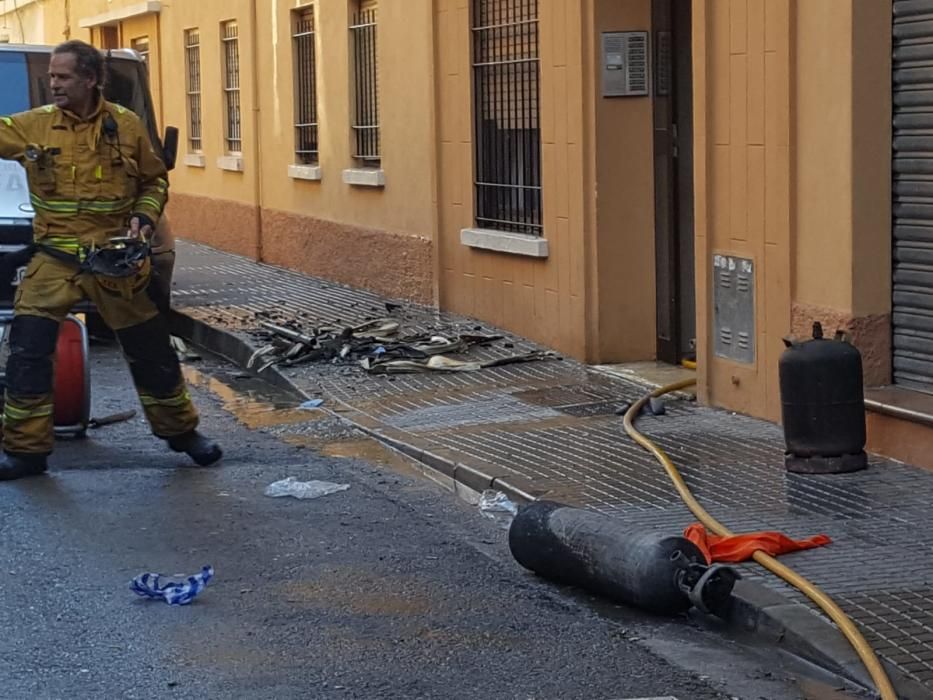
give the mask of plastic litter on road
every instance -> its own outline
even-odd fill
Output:
[[[303,500],[321,497],[348,490],[351,485],[314,480],[306,482],[299,481],[294,477],[287,478],[270,484],[263,493],[268,497],[292,497]]]
[[[133,579],[130,585],[131,590],[143,597],[154,599],[161,599],[171,605],[187,605],[205,588],[214,575],[214,569],[210,566],[204,566],[200,573],[186,577],[182,575],[166,576],[155,573],[143,573]]]
[[[318,408],[323,405],[324,401],[323,399],[311,399],[301,404],[299,408],[303,410],[310,410]]]
[[[507,513],[512,515],[516,515],[518,511],[517,506],[503,492],[492,490],[485,490],[482,494],[479,503],[479,509],[485,513]]]
[[[484,516],[496,521],[503,528],[508,529],[512,520],[518,513],[518,506],[508,498],[504,493],[494,490],[487,490],[482,493],[478,506]]]

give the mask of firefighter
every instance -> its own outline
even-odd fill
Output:
[[[34,211],[34,252],[16,293],[7,366],[0,481],[44,473],[53,445],[53,360],[60,323],[79,300],[89,299],[119,338],[141,402],[153,433],[175,451],[185,453],[195,462],[206,467],[222,457],[221,447],[197,431],[198,416],[188,393],[165,321],[147,292],[151,266],[148,241],[167,201],[168,191],[166,167],[156,153],[141,121],[133,112],[102,99],[106,65],[100,51],[81,41],[69,41],[57,47],[52,54],[49,72],[53,104],[16,115],[0,117],[0,158],[16,160],[26,168]]]

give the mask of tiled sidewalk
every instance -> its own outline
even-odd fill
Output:
[[[576,362],[564,360],[506,366],[471,373],[372,376],[353,366],[307,365],[281,370],[288,380],[307,394],[322,397],[351,420],[386,439],[448,464],[466,465],[474,473],[507,479],[531,493],[581,505],[675,532],[694,521],[656,461],[624,435],[616,408],[646,393],[644,386],[604,375]],[[805,476],[788,474],[783,467],[782,432],[775,425],[678,400],[669,402],[666,415],[641,418],[638,426],[668,452],[699,499],[712,514],[736,531],[775,529],[800,537],[824,532],[834,538],[833,546],[783,557],[783,561],[824,588],[861,626],[879,653],[911,677],[933,689],[933,556],[933,520],[929,516],[933,495],[933,472],[874,458],[868,471],[849,475]],[[300,321],[311,328],[322,324],[354,324],[387,314],[384,298],[183,242],[179,247],[174,304],[182,314],[235,333],[255,346],[259,318]],[[406,328],[430,330],[492,329],[469,319],[404,305],[392,312]],[[522,339],[510,338],[480,352],[492,357],[537,349]],[[797,592],[755,568],[747,567],[742,575],[758,579],[803,605],[809,605]]]

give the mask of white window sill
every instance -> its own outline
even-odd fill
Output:
[[[548,241],[544,237],[476,228],[461,229],[460,240],[462,244],[469,247],[537,258],[547,258],[549,254]]]
[[[204,154],[200,153],[189,153],[184,156],[184,165],[196,168],[206,168],[206,158]]]
[[[233,172],[243,172],[244,168],[243,163],[243,159],[241,155],[228,155],[217,158],[217,167],[222,170]]]
[[[318,181],[322,180],[322,171],[320,165],[303,165],[293,164],[288,166],[288,176],[293,179],[299,180]]]
[[[343,182],[349,185],[369,187],[385,187],[385,182],[384,170],[380,169],[360,168],[356,169],[351,168],[343,171]]]

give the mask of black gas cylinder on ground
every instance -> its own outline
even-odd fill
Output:
[[[853,472],[867,467],[867,459],[864,449],[866,442],[866,425],[861,354],[854,346],[844,340],[841,332],[833,339],[824,339],[821,325],[814,322],[812,339],[801,343],[785,338],[787,348],[780,359],[779,367],[782,414],[786,445],[785,464],[788,471],[811,474]]]
[[[555,582],[574,585],[622,603],[654,613],[670,615],[681,614],[694,605],[705,612],[718,612],[730,600],[733,587],[738,576],[730,567],[707,566],[700,550],[684,537],[666,535],[630,525],[622,519],[549,501],[537,501],[520,509],[509,530],[509,545],[514,558],[524,567]]]

